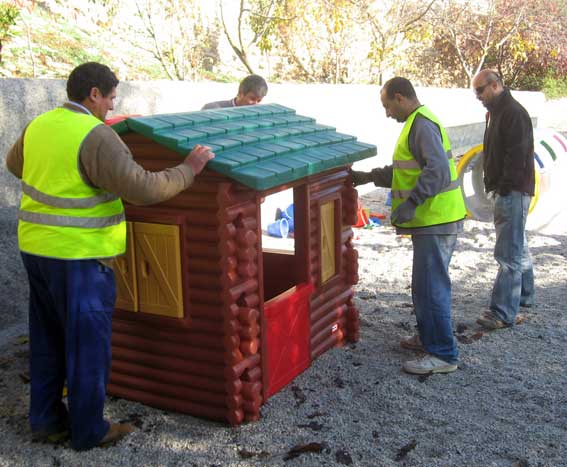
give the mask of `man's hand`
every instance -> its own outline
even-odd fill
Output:
[[[399,225],[411,221],[415,216],[415,211],[417,207],[415,203],[410,199],[408,199],[397,207],[391,214],[391,223],[394,225]]]
[[[352,179],[353,186],[364,185],[362,184],[370,183],[372,180],[371,173],[364,172],[360,171],[355,171],[351,170],[350,172]]]
[[[184,163],[188,164],[191,168],[195,176],[201,172],[205,166],[207,162],[215,157],[214,153],[210,152],[210,147],[206,146],[196,145],[186,157]]]

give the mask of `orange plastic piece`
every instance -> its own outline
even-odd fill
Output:
[[[369,224],[369,220],[367,212],[364,209],[359,200],[358,204],[357,213],[357,218],[356,222],[353,226],[359,228],[367,226]]]

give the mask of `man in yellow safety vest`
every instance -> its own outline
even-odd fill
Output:
[[[451,151],[450,143],[444,128],[432,112],[420,103],[410,81],[401,77],[395,77],[385,83],[381,91],[381,100],[387,116],[404,124],[395,147],[392,165],[367,172],[351,171],[354,186],[372,182],[377,186],[392,188],[392,206],[391,221],[398,233],[411,235],[413,247],[412,298],[416,316],[419,334],[402,339],[400,344],[403,348],[427,352],[424,358],[404,362],[403,369],[410,374],[448,373],[457,370],[458,351],[452,329],[451,308],[451,285],[448,268],[456,242],[457,233],[461,230],[466,211]]]
[[[116,294],[114,273],[111,267],[111,259],[124,253],[126,248],[126,225],[122,200],[141,205],[157,203],[170,198],[189,187],[213,155],[207,146],[197,145],[179,165],[160,172],[148,172],[134,161],[131,153],[113,129],[103,123],[108,111],[113,110],[118,79],[106,65],[90,62],[74,68],[67,81],[68,102],[33,119],[7,154],[6,164],[9,171],[22,180],[22,196],[19,213],[18,238],[22,259],[28,275],[30,289],[29,310],[31,390],[29,416],[33,440],[47,442],[59,442],[70,436],[73,449],[82,450],[116,441],[132,431],[133,426],[123,423],[111,423],[102,418],[111,357],[111,324]],[[61,400],[65,380],[68,388],[67,407]]]

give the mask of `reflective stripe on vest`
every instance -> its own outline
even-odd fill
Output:
[[[392,199],[408,199],[411,194],[412,190],[391,190]],[[440,193],[448,192],[460,187],[460,183],[458,179],[450,182],[448,186],[441,190]]]
[[[24,161],[22,177],[22,198],[19,215],[18,234],[20,249],[24,252],[41,256],[63,259],[109,258],[124,253],[126,244],[126,225],[123,204],[116,195],[88,185],[83,179],[79,170],[79,156],[81,145],[88,134],[102,122],[93,116],[74,112],[64,108],[58,108],[39,116],[29,124],[24,136]]]
[[[416,169],[421,170],[421,169],[418,162],[414,159],[410,160],[394,160],[393,163],[393,168],[396,169],[396,168],[401,169]],[[453,158],[451,150],[446,151],[446,152],[448,159],[452,159]]]
[[[19,219],[30,223],[54,226],[86,228],[100,228],[107,227],[119,224],[125,221],[125,214],[121,214],[102,218],[100,217],[91,218],[87,217],[79,217],[61,216],[46,214],[34,213],[26,211],[20,211],[18,217]]]
[[[23,182],[22,183],[22,192],[24,193],[32,199],[40,203],[55,207],[68,208],[89,208],[110,201],[118,200],[118,197],[112,193],[106,192],[87,198],[64,198],[48,195]]]
[[[409,136],[414,120],[418,114],[428,119],[437,125],[441,133],[442,143],[448,160],[451,179],[449,185],[436,195],[427,199],[416,208],[414,220],[396,226],[407,228],[423,227],[453,222],[464,218],[466,214],[465,206],[451,150],[450,143],[445,130],[435,116],[425,106],[420,106],[407,119],[396,144],[393,161],[392,200],[392,212],[410,196],[421,174],[421,168],[411,153],[409,146]]]

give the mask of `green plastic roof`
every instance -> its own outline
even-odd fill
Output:
[[[263,190],[294,181],[329,169],[346,165],[376,155],[376,146],[356,141],[355,137],[337,132],[333,127],[319,124],[312,118],[296,115],[295,110],[276,104],[268,104],[199,111],[186,113],[156,115],[143,117],[130,117],[111,126],[120,134],[132,132],[141,134],[185,157],[196,144],[209,145],[216,156],[206,167],[256,190]]]

